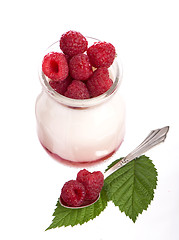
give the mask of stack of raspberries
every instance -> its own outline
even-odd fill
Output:
[[[86,38],[80,33],[75,31],[68,31],[62,35],[59,42],[59,46],[62,51],[56,52],[51,52],[44,56],[42,64],[42,70],[45,75],[50,79],[49,82],[50,85],[56,92],[69,98],[78,99],[87,99],[99,96],[109,90],[113,83],[109,76],[109,72],[108,69],[112,64],[115,58],[116,52],[114,47],[111,43],[103,42],[96,42],[88,48],[88,42]]]
[[[61,192],[60,198],[64,205],[69,206],[75,207],[84,206],[92,203],[98,198],[103,186],[104,182],[104,176],[101,171],[96,171],[92,172],[92,173],[85,169],[79,171],[77,175],[76,180],[70,180],[63,185]]]

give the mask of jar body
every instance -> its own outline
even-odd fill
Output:
[[[68,98],[59,94],[52,89],[49,83],[49,79],[44,74],[40,67],[39,75],[42,86],[42,92],[38,97],[36,103],[36,115],[38,136],[40,141],[44,148],[56,158],[73,162],[81,163],[84,162],[92,162],[107,158],[115,152],[123,141],[125,129],[125,105],[121,96],[120,95],[120,85],[122,78],[122,70],[116,59],[115,59],[109,70],[110,77],[113,81],[113,84],[109,90],[100,96],[94,98],[81,100]],[[59,41],[53,44],[46,50],[45,54],[54,51],[59,51]],[[88,38],[89,46],[97,40],[93,38]]]
[[[62,159],[75,162],[90,162],[99,160],[105,158],[117,150],[122,142],[124,137],[125,127],[125,107],[124,102],[118,91],[112,96],[101,104],[85,108],[76,108],[68,107],[54,100],[46,91],[43,91],[38,97],[36,103],[36,113],[38,137],[42,145],[50,152],[58,156]]]

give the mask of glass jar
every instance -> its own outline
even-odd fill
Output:
[[[36,112],[37,130],[39,139],[42,145],[54,158],[77,163],[89,163],[105,159],[112,155],[120,146],[123,140],[125,131],[125,105],[120,93],[120,86],[122,78],[122,70],[116,59],[109,69],[110,76],[113,81],[112,87],[106,92],[98,97],[82,100],[71,99],[59,94],[50,87],[49,80],[43,73],[40,67],[39,75],[42,86],[42,91],[37,98],[35,112]],[[59,51],[59,41],[57,41],[48,48],[44,55],[53,51]],[[87,39],[90,45],[99,40],[87,37]]]

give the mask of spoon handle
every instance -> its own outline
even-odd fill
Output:
[[[111,174],[128,163],[129,162],[136,158],[140,156],[147,151],[153,147],[164,141],[166,137],[169,130],[169,126],[165,126],[167,127],[159,128],[161,129],[152,130],[149,134],[139,146],[137,147],[125,157],[122,159],[112,167],[105,172],[105,177],[109,176]]]

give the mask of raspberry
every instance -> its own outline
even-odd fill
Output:
[[[102,67],[107,67],[107,68],[111,66],[114,60],[115,56],[115,49],[113,45],[109,43],[103,42],[97,42],[92,45],[92,46],[88,48],[87,53],[87,54],[89,57],[90,61],[92,65],[93,66],[97,68]]]
[[[85,197],[85,201],[92,201],[96,200],[103,186],[104,180],[104,176],[101,171],[96,171],[92,173],[88,172],[88,171],[84,169],[80,171],[79,172],[77,175],[77,181],[81,182],[85,187],[86,193]]]
[[[64,95],[67,97],[75,99],[86,99],[90,98],[90,96],[88,90],[86,86],[86,84],[81,81],[77,80],[73,80],[71,84],[68,86],[67,90]]]
[[[71,58],[70,56],[66,55],[65,55],[68,65],[69,63],[69,62]]]
[[[89,78],[93,73],[91,64],[90,64],[88,56],[82,53],[83,54],[79,54],[72,57],[69,63],[70,74],[72,77],[73,78],[77,80],[85,80]]]
[[[104,93],[108,90],[109,90],[113,83],[113,82],[109,77],[109,73],[107,68],[103,67],[96,69],[93,74],[87,81],[87,87],[91,96],[92,97],[96,97]]]
[[[64,95],[65,91],[66,93],[67,88],[70,84],[72,81],[71,77],[69,75],[65,80],[61,81],[56,81],[50,80],[49,83],[52,88],[57,92],[62,95]]]
[[[46,55],[45,56],[42,63],[42,70],[46,76],[50,78],[52,80],[57,81],[61,81],[67,78],[69,70],[67,61],[65,55],[62,53],[55,52],[51,52]]]
[[[81,183],[76,180],[71,180],[67,182],[66,182],[63,187],[61,191],[61,196],[60,196],[63,201],[69,206],[81,206],[83,203],[85,198],[85,194],[86,194],[85,188],[82,183]]]
[[[81,53],[85,52],[87,49],[88,43],[86,39],[81,33],[74,31],[69,31],[67,32],[61,36],[60,41],[60,47],[63,52],[64,53],[70,56],[73,56],[78,54]]]
[[[80,170],[77,175],[77,180],[82,183],[84,182],[87,175],[92,174],[90,172],[85,169],[81,170]]]

